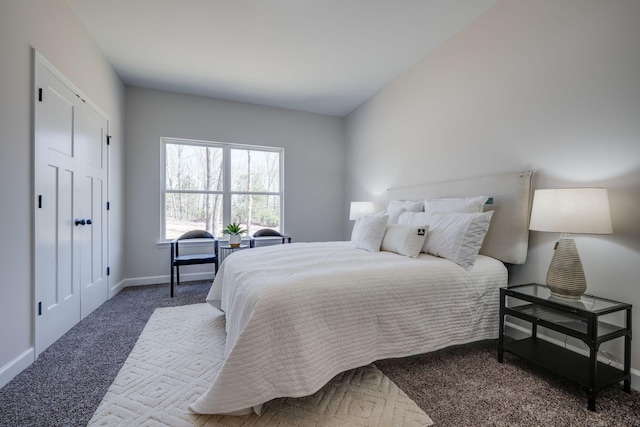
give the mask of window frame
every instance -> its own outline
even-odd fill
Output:
[[[160,162],[160,202],[161,206],[160,227],[160,243],[167,243],[171,241],[166,235],[166,193],[201,194],[222,194],[223,202],[222,222],[223,226],[231,222],[231,200],[233,195],[280,196],[280,208],[279,229],[284,235],[284,147],[279,147],[200,140],[166,137],[160,137],[160,144],[161,157]],[[167,188],[166,177],[167,144],[175,144],[221,148],[223,153],[222,165],[223,169],[223,191],[190,190],[172,190]],[[231,191],[231,153],[232,149],[273,152],[279,154],[279,192]]]

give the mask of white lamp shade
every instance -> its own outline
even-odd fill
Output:
[[[536,190],[534,194],[530,225],[530,230],[550,232],[595,234],[612,234],[612,227],[607,189],[601,188],[567,188],[565,189],[546,189]]]
[[[365,202],[360,201],[356,202],[351,202],[350,209],[349,220],[356,220],[364,216],[374,212],[374,207],[373,202]]]

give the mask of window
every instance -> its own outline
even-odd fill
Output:
[[[282,230],[282,204],[283,148],[276,148],[223,143],[162,138],[163,160],[162,199],[163,211],[162,240],[171,240],[190,230],[197,229],[206,230],[221,238],[224,227],[231,222],[237,222],[251,234],[260,229],[267,228],[278,231]]]

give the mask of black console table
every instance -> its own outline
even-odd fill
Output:
[[[498,351],[498,361],[502,364],[504,352],[511,353],[537,364],[580,385],[588,394],[588,409],[594,411],[597,392],[607,386],[623,381],[624,391],[630,392],[631,377],[630,372],[632,325],[632,305],[586,294],[577,299],[569,299],[552,296],[546,286],[538,284],[512,286],[500,289],[500,317]],[[538,326],[547,328],[583,341],[589,349],[589,355],[585,356],[538,337]],[[598,348],[602,343],[619,338],[624,338],[624,361],[622,370],[597,360]],[[505,316],[509,315],[531,323],[531,336],[523,339],[505,340],[504,333]],[[625,311],[623,321],[624,327],[603,321],[603,316]]]

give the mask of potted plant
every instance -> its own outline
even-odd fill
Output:
[[[245,233],[248,231],[241,228],[240,224],[235,223],[228,224],[226,228],[223,230],[223,234],[229,234],[229,243],[231,247],[239,247],[241,243],[241,238],[242,240],[241,234]]]

